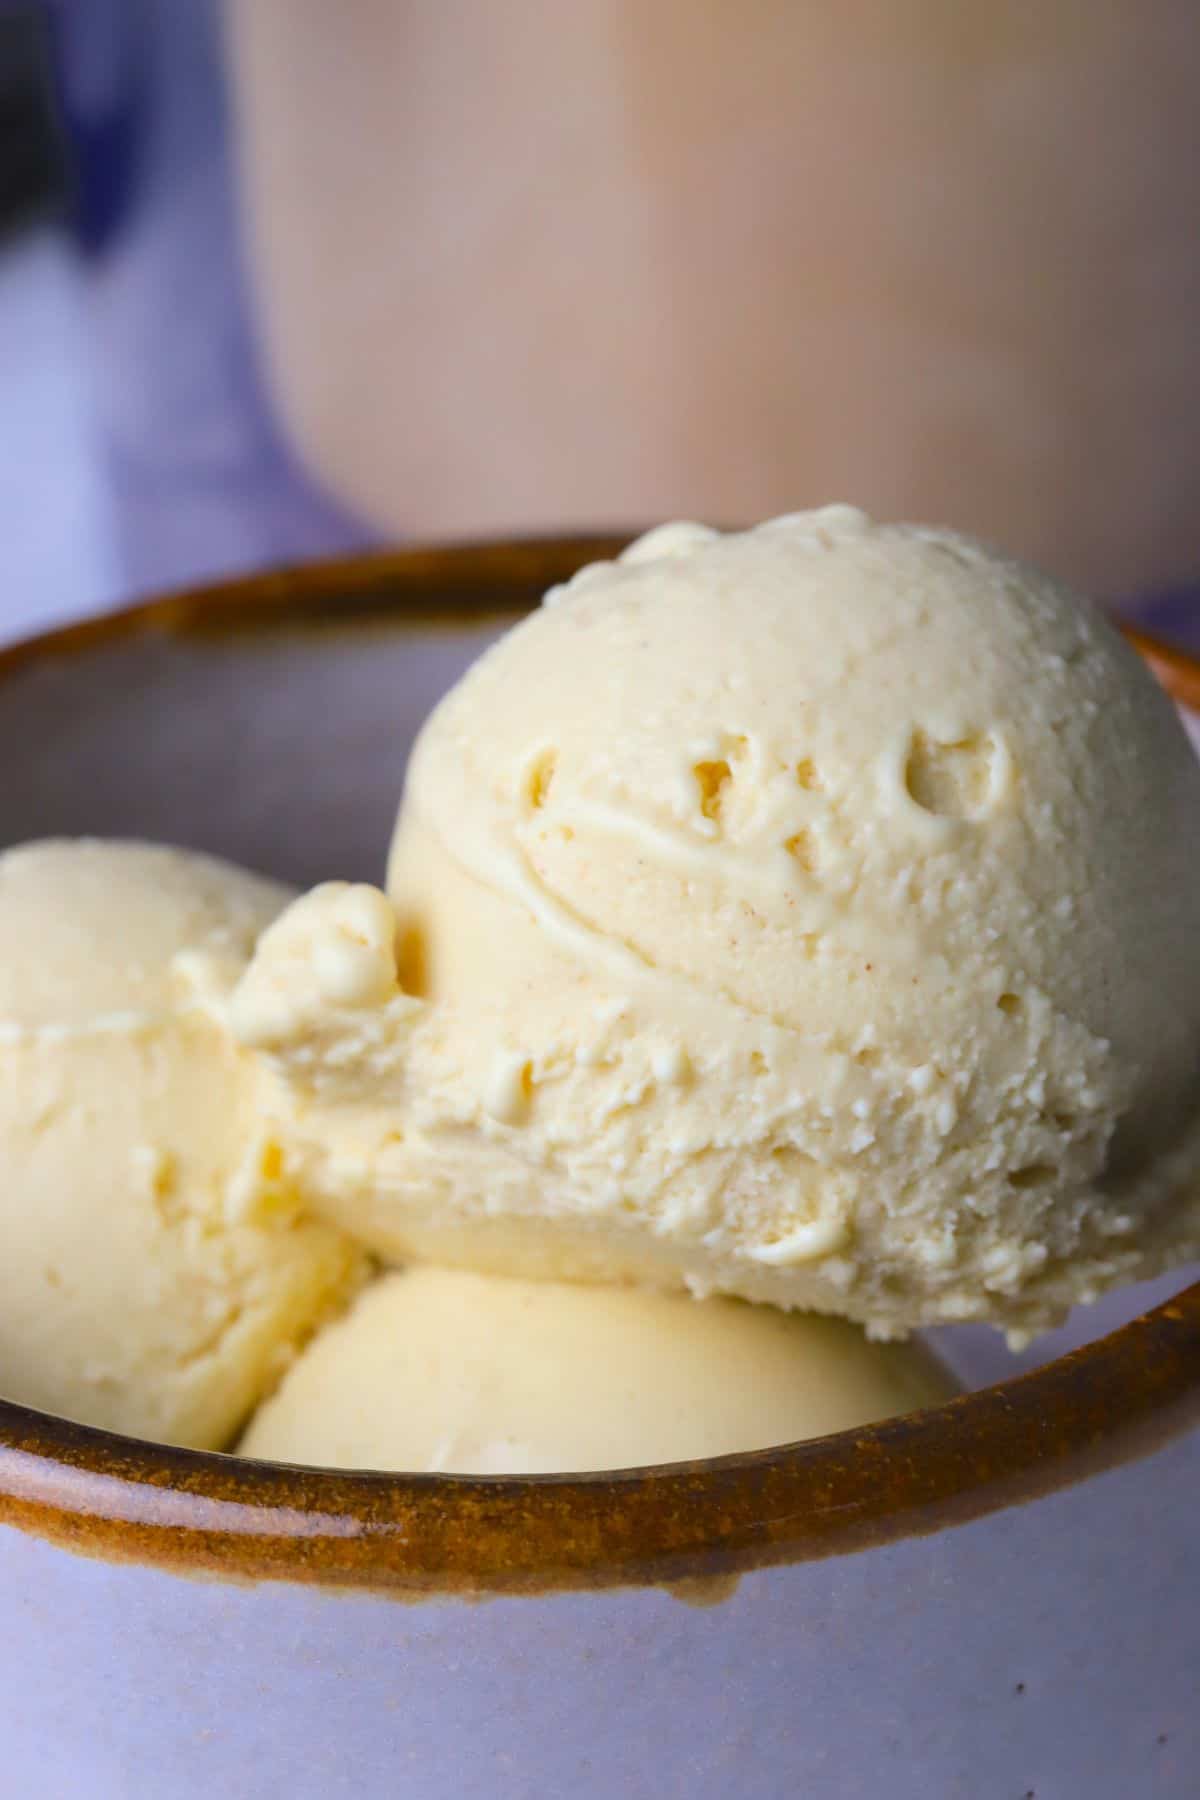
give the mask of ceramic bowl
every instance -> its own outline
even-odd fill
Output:
[[[495,1479],[305,1471],[147,1445],[0,1403],[0,1793],[63,1797],[414,1800],[879,1800],[1126,1800],[1143,1795],[1195,1800],[1200,1754],[1200,1544],[1194,1521],[1200,1445],[1200,1285],[1033,1371],[904,1420],[767,1452],[610,1475]],[[404,553],[277,575],[160,602],[20,645],[0,658],[0,843],[52,833],[136,834],[211,850],[304,884],[334,874],[378,878],[409,745],[429,706],[492,635],[551,583],[614,544],[593,540]],[[1180,699],[1200,706],[1200,666],[1143,645]]]

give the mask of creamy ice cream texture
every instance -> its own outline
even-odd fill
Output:
[[[1200,1136],[1200,770],[1169,703],[1103,618],[1042,576],[950,533],[876,524],[841,506],[782,518],[740,535],[669,525],[577,576],[485,655],[434,713],[415,748],[389,863],[388,892],[333,883],[300,900],[269,929],[227,1006],[234,1030],[280,1077],[278,1125],[289,1168],[329,1218],[392,1259],[422,1258],[521,1275],[660,1284],[845,1315],[885,1338],[931,1322],[989,1318],[1019,1335],[1055,1322],[1072,1303],[1196,1254]]]
[[[202,1447],[225,1447],[295,1347],[351,1289],[361,1272],[362,1255],[334,1228],[302,1219],[265,1117],[262,1090],[270,1075],[191,1005],[177,966],[191,956],[237,971],[263,928],[290,899],[289,891],[206,857],[134,844],[59,841],[28,845],[0,855],[0,1395],[136,1436]]]
[[[942,1401],[954,1391],[949,1379],[918,1346],[872,1346],[858,1329],[840,1320],[785,1314],[776,1309],[627,1288],[531,1281],[425,1266],[384,1276],[358,1298],[348,1315],[326,1329],[291,1367],[278,1392],[258,1411],[240,1447],[245,1455],[307,1464],[496,1474],[610,1469],[721,1455],[809,1438]]]

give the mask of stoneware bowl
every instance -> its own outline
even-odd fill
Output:
[[[1095,1319],[1073,1327],[1084,1347],[943,1407],[881,1426],[773,1451],[611,1475],[501,1478],[322,1473],[155,1447],[0,1404],[0,1794],[71,1800],[332,1800],[670,1800],[1129,1800],[1200,1792],[1200,1536],[1195,1527],[1200,1415],[1200,1285],[1095,1339]],[[142,835],[214,851],[304,884],[333,874],[379,877],[409,744],[428,707],[498,628],[609,541],[407,552],[304,570],[160,602],[22,645],[0,659],[0,842],[59,832]],[[1144,645],[1179,699],[1200,706],[1200,667]],[[965,1337],[977,1374],[1004,1372],[1003,1353]]]

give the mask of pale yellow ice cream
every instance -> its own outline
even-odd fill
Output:
[[[390,1257],[450,1260],[523,1274],[657,1282],[848,1315],[882,1337],[940,1321],[989,1318],[1019,1333],[1054,1323],[1071,1303],[1196,1253],[1200,1138],[1200,770],[1168,701],[1101,616],[1037,573],[950,533],[876,524],[840,506],[725,537],[697,525],[669,525],[578,576],[482,659],[434,713],[416,746],[390,861],[389,893],[332,885],[297,903],[267,935],[231,1006],[234,1029],[284,1076],[288,1154],[329,1215]]]
[[[918,1346],[874,1346],[851,1324],[717,1299],[698,1302],[685,1295],[515,1279],[426,1266],[385,1276],[362,1294],[348,1314],[317,1336],[253,1420],[239,1449],[260,1458],[330,1466],[497,1474],[608,1469],[722,1455],[823,1435],[945,1400],[958,1390],[937,1363]]]
[[[193,1008],[174,964],[186,952],[236,972],[259,933],[289,899],[289,891],[206,857],[140,845],[85,841],[35,843],[0,854],[0,1395],[133,1435],[202,1447],[224,1447],[299,1342],[358,1278],[361,1255],[325,1224],[302,1223],[260,1100],[268,1074]]]

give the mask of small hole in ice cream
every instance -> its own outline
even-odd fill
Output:
[[[704,817],[714,822],[720,821],[724,792],[731,779],[730,765],[725,759],[695,763],[693,771],[700,794],[700,809]]]
[[[556,772],[557,754],[552,748],[545,748],[536,754],[529,763],[526,775],[525,795],[528,806],[533,810],[540,810],[547,802]]]
[[[1050,1184],[1055,1178],[1055,1170],[1051,1164],[1032,1164],[1011,1172],[1008,1178],[1010,1186],[1020,1189],[1032,1189]]]
[[[942,742],[919,728],[914,732],[905,769],[905,785],[910,796],[919,807],[932,814],[952,818],[977,818],[987,810],[992,784],[992,771],[995,749],[989,738],[972,734],[951,742]]]
[[[787,840],[785,847],[795,862],[806,871],[811,872],[815,869],[817,861],[816,852],[811,833],[801,830]]]
[[[409,995],[419,998],[424,997],[428,990],[428,964],[426,942],[424,932],[414,920],[403,921],[398,930],[395,949],[398,982],[402,990]]]
[[[997,1001],[998,1008],[1007,1015],[1013,1016],[1019,1013],[1021,1009],[1021,1001],[1018,995],[1010,991],[1006,991],[1000,995]]]
[[[777,1170],[782,1169],[791,1175],[797,1176],[811,1171],[814,1165],[814,1159],[810,1154],[793,1144],[783,1144],[772,1147],[770,1154],[772,1162]]]

